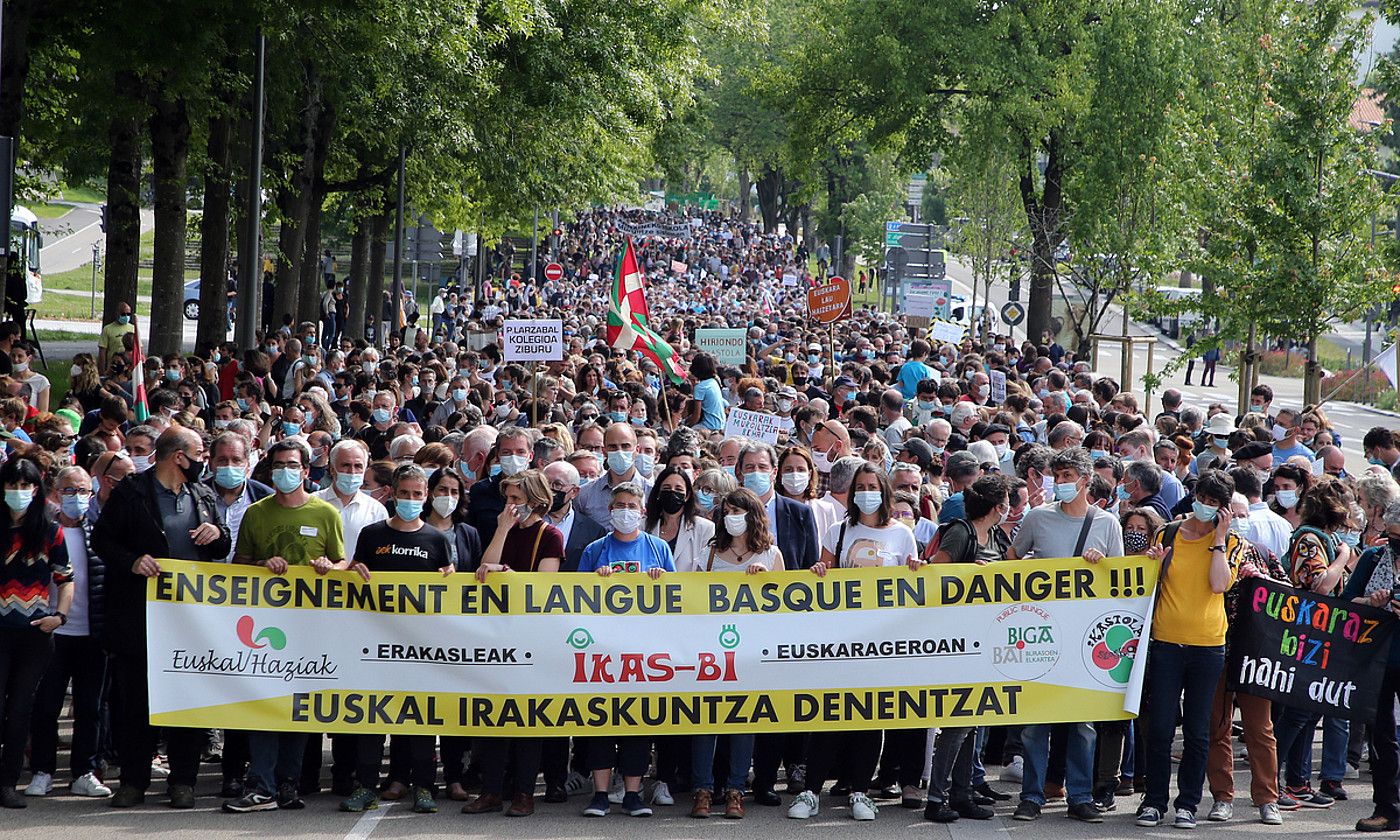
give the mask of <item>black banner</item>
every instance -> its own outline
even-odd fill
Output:
[[[1272,581],[1256,578],[1242,583],[1226,672],[1227,688],[1329,716],[1361,721],[1373,719],[1395,625],[1393,613],[1340,598],[1323,596]]]

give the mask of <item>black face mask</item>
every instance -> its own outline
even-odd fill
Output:
[[[680,512],[684,507],[688,497],[683,492],[672,490],[664,490],[659,492],[657,497],[659,505],[664,512],[668,514],[675,514]]]
[[[181,468],[187,482],[197,482],[202,476],[205,464],[194,460],[185,455],[185,459],[189,462]]]
[[[553,490],[553,497],[552,506],[549,512],[556,512],[562,509],[567,503],[567,491]]]

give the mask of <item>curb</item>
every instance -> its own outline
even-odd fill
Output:
[[[1369,413],[1394,419],[1400,420],[1400,413],[1381,409],[1361,403],[1348,403],[1359,407]]]

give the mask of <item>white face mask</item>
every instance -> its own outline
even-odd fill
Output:
[[[813,454],[814,464],[819,473],[829,473],[832,468],[832,464],[826,453],[818,452]]]
[[[728,514],[724,516],[724,525],[727,532],[731,536],[736,537],[746,532],[747,528],[747,516],[744,514]]]
[[[437,496],[432,501],[432,507],[437,514],[442,517],[450,517],[456,509],[458,504],[458,500],[451,496]]]
[[[131,458],[134,468],[134,472],[140,473],[150,468],[152,456],[146,455],[142,456],[132,455]]]
[[[810,483],[810,474],[805,471],[782,474],[781,480],[784,487],[788,492],[795,495],[799,495],[806,491]]]

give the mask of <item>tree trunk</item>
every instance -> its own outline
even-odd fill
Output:
[[[150,355],[181,352],[183,341],[183,289],[185,281],[185,265],[187,185],[187,166],[190,132],[190,124],[185,100],[181,97],[172,98],[164,91],[157,93],[152,103],[154,109],[149,121],[155,186],[155,226],[150,343]]]
[[[20,138],[23,115],[23,97],[30,66],[30,28],[35,6],[34,0],[9,0],[4,5],[3,49],[3,59],[0,63],[0,135]]]
[[[112,118],[108,128],[107,222],[105,246],[103,323],[115,320],[120,303],[126,303],[137,311],[137,274],[140,244],[140,182],[142,167],[141,122],[134,112],[135,104],[142,99],[140,79],[134,72],[123,70],[115,74],[114,97],[122,107]]]
[[[308,207],[300,296],[298,311],[299,320],[320,324],[319,303],[324,286],[320,262],[322,210],[327,194],[327,187],[324,178],[330,136],[334,128],[335,116],[331,108],[321,108],[317,119],[309,186],[311,194]]]
[[[350,296],[349,323],[344,326],[344,333],[352,339],[362,339],[364,335],[370,254],[370,245],[372,222],[367,218],[358,218],[355,222],[355,230],[352,238],[350,274],[348,280],[348,292]]]
[[[1043,184],[1038,193],[1035,176],[1037,163],[1033,144],[1027,139],[1023,146],[1019,184],[1023,205],[1032,235],[1032,261],[1026,325],[1028,339],[1039,344],[1043,332],[1052,329],[1052,309],[1055,279],[1057,274],[1054,253],[1062,238],[1062,191],[1063,163],[1060,137],[1052,130],[1045,143],[1047,162]]]
[[[780,220],[782,205],[782,186],[784,180],[781,171],[765,166],[757,182],[757,191],[759,208],[765,234],[775,233]]]
[[[387,239],[393,218],[393,206],[387,206],[372,220],[369,275],[366,285],[366,305],[369,316],[376,325],[375,336],[375,343],[382,346],[387,342],[383,319],[383,302]]]
[[[308,64],[305,68],[307,75],[305,98],[294,138],[287,151],[299,161],[287,185],[279,191],[278,204],[282,217],[279,234],[279,253],[275,274],[274,329],[286,315],[297,316],[299,307],[299,290],[308,214],[312,199],[312,175],[314,164],[317,125],[319,114],[320,84],[314,69]]]
[[[750,193],[752,186],[749,170],[747,166],[740,164],[736,162],[738,181],[739,210],[738,219],[741,223],[748,223],[751,217],[750,198]]]
[[[224,342],[227,337],[227,321],[228,299],[226,294],[230,245],[229,238],[231,209],[232,117],[225,111],[210,118],[208,125],[207,158],[203,175],[204,186],[203,209],[200,225],[201,235],[200,252],[200,313],[196,343],[197,347],[207,347]]]

